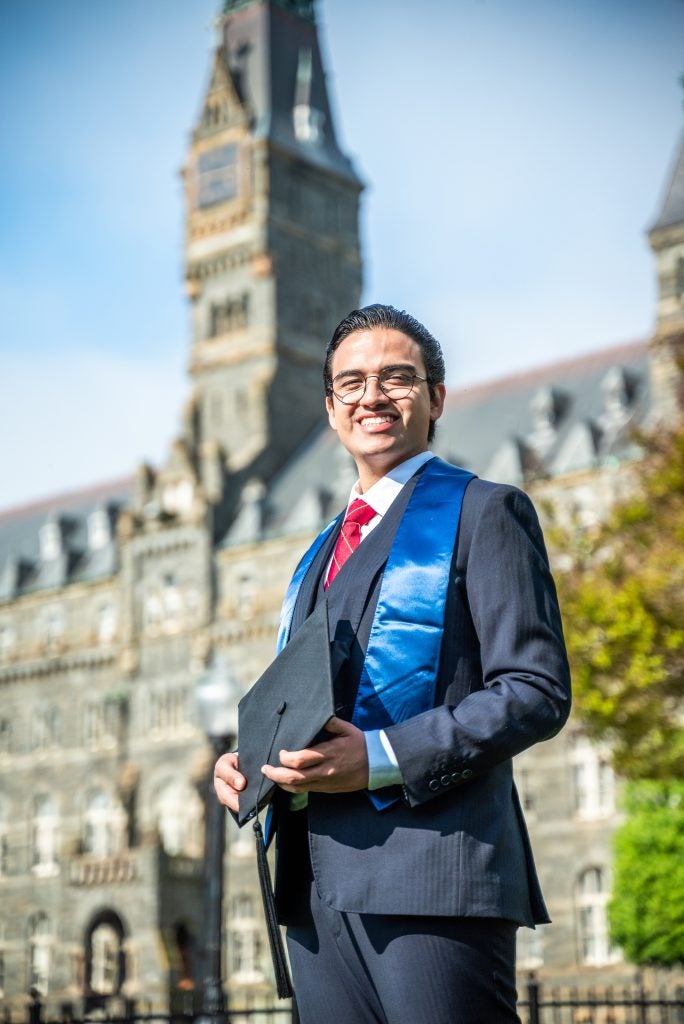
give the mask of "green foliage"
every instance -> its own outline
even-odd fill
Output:
[[[608,910],[612,941],[620,946],[628,959],[637,964],[672,966],[684,963],[684,781],[630,783],[626,789],[625,800],[628,819],[615,835],[615,872],[613,894]]]
[[[609,521],[594,535],[580,534],[569,543],[565,534],[562,552],[572,565],[557,577],[574,685],[575,711],[591,737],[610,741],[615,767],[620,774],[631,779],[668,779],[684,777],[684,719],[682,703],[684,672],[684,427],[668,435],[641,439],[645,450],[634,495],[616,507]]]

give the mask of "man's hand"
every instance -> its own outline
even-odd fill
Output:
[[[236,814],[239,810],[238,799],[238,793],[246,787],[246,779],[238,770],[238,753],[230,752],[221,756],[216,763],[214,771],[214,788],[219,801]]]
[[[281,788],[291,793],[312,792],[350,792],[366,788],[368,784],[368,761],[364,733],[352,724],[333,716],[325,725],[325,730],[334,737],[311,748],[295,751],[280,750],[279,754],[281,767],[263,766],[262,773]]]

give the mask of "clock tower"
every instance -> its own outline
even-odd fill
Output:
[[[218,22],[218,39],[208,86],[184,170],[187,216],[185,277],[192,315],[191,375],[194,387],[188,415],[195,450],[213,475],[268,480],[323,417],[322,363],[326,342],[336,322],[358,304],[362,282],[357,219],[361,182],[336,140],[319,47],[313,0],[225,0]]]

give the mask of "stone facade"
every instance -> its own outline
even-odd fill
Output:
[[[247,689],[272,656],[280,600],[301,552],[326,519],[345,503],[354,467],[322,420],[321,362],[331,325],[358,302],[361,280],[358,228],[359,179],[335,139],[311,4],[305,0],[226,0],[211,77],[184,171],[187,200],[186,279],[192,311],[191,390],[181,433],[162,468],[141,467],[132,479],[0,514],[0,997],[19,1016],[32,984],[45,993],[50,1008],[85,998],[93,1006],[109,995],[149,999],[155,1007],[190,1006],[201,926],[201,860],[209,752],[196,718],[194,689],[216,653],[224,656],[240,686]],[[662,215],[652,234],[661,283],[658,330],[653,344],[628,345],[452,395],[437,434],[437,452],[478,472],[528,488],[541,509],[551,502],[568,518],[593,523],[628,484],[630,467],[637,456],[631,428],[678,414],[673,367],[684,323],[682,174],[684,155],[680,155]],[[558,738],[519,757],[517,776],[555,926],[520,935],[520,963],[555,978],[628,973],[606,941],[605,906],[610,886],[610,836],[618,820],[610,760],[572,725]],[[250,833],[228,825],[225,976],[234,1002],[268,1000],[272,982],[258,899]]]

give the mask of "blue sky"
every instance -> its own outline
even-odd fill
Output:
[[[452,384],[481,380],[649,334],[654,301],[653,264],[643,232],[655,214],[684,117],[679,77],[684,71],[684,0],[515,0],[319,0],[318,13],[339,135],[368,185],[362,204],[366,299],[394,302],[423,319],[444,344]],[[160,461],[177,427],[187,385],[188,314],[182,290],[182,195],[178,176],[208,73],[216,0],[5,0],[0,6],[0,99],[2,122],[0,273],[0,508],[128,473],[144,458]]]

